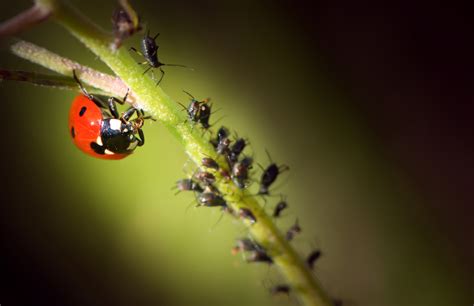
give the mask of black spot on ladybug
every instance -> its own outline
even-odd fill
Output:
[[[91,149],[96,153],[101,155],[105,154],[105,148],[101,146],[94,142],[91,142],[90,145]]]
[[[88,108],[84,106],[80,109],[79,116],[81,116],[82,117],[86,111],[87,109]]]
[[[74,127],[71,127],[71,134],[72,138],[75,138],[75,131]]]

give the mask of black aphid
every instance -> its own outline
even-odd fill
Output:
[[[236,140],[230,148],[227,157],[230,165],[232,165],[238,161],[239,156],[245,148],[247,143],[246,143],[245,139],[241,138],[240,138]]]
[[[232,174],[231,176],[233,181],[236,185],[238,188],[242,189],[247,187],[247,184],[249,176],[249,170],[250,170],[252,166],[253,160],[251,157],[246,157],[241,160],[241,161],[234,164],[232,168]]]
[[[198,120],[202,127],[206,130],[210,128],[209,120],[210,120],[211,111],[212,105],[208,103],[202,103],[200,106],[199,116]]]
[[[186,111],[188,116],[188,120],[194,123],[200,123],[206,131],[210,127],[209,122],[210,117],[211,113],[211,109],[210,98],[207,98],[201,101],[197,100],[193,95],[186,91],[183,92],[190,96],[191,100],[187,108],[182,104],[178,102]]]
[[[268,195],[269,193],[269,188],[274,182],[277,178],[279,174],[290,169],[289,168],[288,166],[284,165],[277,166],[275,163],[271,162],[272,163],[266,168],[262,174],[260,182],[260,186],[258,194],[263,195]],[[270,160],[271,161],[271,157],[267,151],[267,154]]]
[[[182,179],[177,181],[176,186],[178,190],[178,192],[181,191],[195,191],[200,193],[203,192],[203,188],[195,181],[191,179]]]
[[[319,250],[313,250],[308,256],[306,260],[307,265],[312,269],[314,268],[314,266],[315,262],[319,259],[321,255],[321,251]]]
[[[286,239],[289,241],[291,241],[296,235],[302,231],[301,226],[300,228],[299,224],[297,219],[295,222],[286,233]]]
[[[250,255],[246,258],[247,262],[265,262],[269,264],[273,263],[273,259],[262,249],[257,249],[255,250],[250,252]]]
[[[247,238],[242,238],[244,239],[238,239],[236,242],[236,247],[235,245],[232,249],[232,254],[236,254],[239,252],[248,251],[252,251],[257,249],[258,247],[251,239]]]
[[[211,173],[203,171],[198,171],[198,172],[194,174],[194,177],[205,185],[207,186],[210,185],[214,184],[214,183],[216,180],[215,176]]]
[[[203,159],[202,157],[201,163],[203,166],[210,169],[219,170],[219,166],[217,162],[213,159],[208,157],[204,157]]]
[[[286,201],[282,199],[280,202],[278,202],[274,209],[273,216],[273,217],[277,218],[280,217],[282,211],[288,207],[288,205]]]
[[[287,296],[290,292],[290,287],[287,285],[276,285],[270,289],[270,293],[273,295],[282,294],[287,294]]]
[[[156,43],[156,39],[160,33],[158,33],[153,37],[151,37],[148,29],[141,42],[141,46],[142,52],[139,51],[133,47],[130,48],[131,50],[144,57],[145,61],[138,63],[141,64],[147,64],[148,68],[144,72],[144,74],[151,69],[159,69],[161,73],[161,76],[157,83],[157,86],[161,82],[165,74],[165,72],[162,67],[165,66],[172,66],[188,68],[186,66],[177,64],[166,64],[159,61],[158,55],[158,51],[159,47]]]
[[[218,131],[215,139],[211,139],[211,144],[217,149],[218,146],[220,142],[221,142],[229,136],[229,132],[228,129],[223,126],[221,126]]]
[[[199,194],[197,199],[199,204],[203,206],[212,207],[218,206],[227,207],[227,205],[224,199],[219,195],[214,192],[204,192]]]
[[[223,138],[218,144],[216,148],[216,151],[218,154],[227,156],[229,151],[229,147],[231,143],[231,140],[228,138]]]
[[[252,211],[246,208],[240,208],[239,212],[239,216],[242,218],[247,219],[249,220],[251,224],[253,224],[257,222],[257,220]]]

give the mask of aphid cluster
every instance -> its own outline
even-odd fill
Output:
[[[186,92],[191,99],[188,106],[180,104],[186,112],[187,122],[211,133],[209,142],[213,146],[215,155],[213,157],[207,156],[203,157],[197,170],[187,178],[177,181],[176,188],[180,191],[194,191],[198,206],[213,207],[221,207],[234,217],[244,220],[251,226],[258,223],[258,216],[248,208],[242,207],[232,210],[215,184],[218,180],[224,180],[240,189],[249,189],[254,182],[258,182],[258,189],[253,196],[268,197],[275,182],[280,174],[290,169],[285,165],[279,165],[273,161],[268,153],[269,165],[265,167],[260,166],[261,170],[260,179],[255,180],[253,176],[254,157],[245,154],[245,150],[250,146],[248,140],[237,136],[233,137],[228,128],[221,126],[213,135],[209,122],[211,115],[211,106],[209,99],[199,100],[190,94]],[[274,262],[272,255],[260,244],[249,238],[237,239],[236,245],[232,249],[233,254],[242,253],[246,262],[251,263],[262,262],[270,265]],[[285,195],[273,207],[271,214],[274,218],[281,218],[288,207]],[[285,233],[285,239],[291,242],[302,230],[297,219]],[[306,259],[307,268],[313,269],[316,262],[321,256],[320,250],[313,250]],[[272,295],[281,294],[289,294],[291,290],[291,285],[281,284],[273,287],[270,291]]]
[[[194,193],[198,207],[219,207],[234,217],[239,218],[251,226],[259,222],[257,214],[247,207],[232,207],[227,202],[223,193],[216,187],[216,183],[223,179],[228,184],[233,184],[239,189],[249,189],[253,183],[258,182],[258,190],[252,195],[266,199],[271,193],[271,189],[281,173],[290,169],[287,165],[274,163],[267,151],[269,163],[265,168],[257,163],[261,170],[260,179],[254,179],[254,156],[244,154],[250,143],[244,138],[231,135],[228,128],[222,126],[213,134],[211,126],[212,105],[209,98],[199,100],[189,93],[184,91],[191,98],[188,106],[179,103],[186,113],[186,122],[194,127],[199,127],[205,132],[210,132],[210,143],[214,149],[214,155],[203,157],[198,168],[189,177],[176,181],[177,193],[184,191],[190,191]],[[112,158],[122,158],[133,152],[136,146],[141,146],[144,142],[144,136],[141,128],[145,118],[143,112],[132,107],[120,116],[117,111],[114,104],[115,100],[111,98],[108,101],[108,111],[95,109],[100,115],[101,124],[106,127],[94,132],[91,137],[82,136],[78,139],[86,139],[87,144],[78,146],[87,153],[99,157]],[[115,11],[112,19],[115,38],[114,47],[118,48],[126,38],[139,31],[141,27],[138,17],[126,0],[121,0],[119,9]],[[156,42],[159,33],[152,37],[148,29],[141,41],[141,52],[132,46],[130,49],[144,58],[139,64],[147,65],[144,74],[151,70],[152,74],[156,68],[162,73],[156,84],[159,85],[165,74],[162,66],[174,66],[185,67],[184,65],[168,64],[161,62],[158,56],[159,47]],[[249,238],[238,239],[232,250],[233,254],[242,253],[247,263],[263,262],[271,265],[274,261],[272,254],[257,242]],[[281,218],[288,207],[287,198],[283,196],[274,206],[271,214],[273,218]],[[287,241],[291,241],[302,231],[297,219],[284,234]],[[285,284],[275,285],[270,290],[271,295],[284,294],[290,294],[292,286]],[[306,257],[306,266],[312,270],[322,251],[315,249]],[[75,103],[73,107],[74,117],[71,124],[80,123],[83,111],[77,108],[83,107],[85,102]],[[82,100],[88,100],[88,105],[96,104],[100,107],[97,99],[89,94],[78,81],[84,94]],[[77,141],[75,126],[71,126],[72,137]],[[341,301],[335,300],[334,305],[341,305]],[[136,112],[137,118],[129,120]]]

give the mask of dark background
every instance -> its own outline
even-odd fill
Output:
[[[298,216],[305,232],[294,243],[303,255],[318,246],[325,253],[314,272],[330,292],[350,305],[465,305],[473,304],[473,169],[473,56],[471,21],[467,7],[405,2],[364,3],[351,1],[302,3],[262,1],[193,1],[133,2],[152,32],[160,31],[160,57],[166,62],[187,64],[196,72],[168,68],[162,87],[176,100],[185,102],[184,88],[198,97],[211,97],[219,109],[216,118],[226,115],[221,122],[251,139],[252,149],[247,152],[266,164],[265,147],[275,160],[293,168],[274,193],[287,193],[291,208],[278,224],[284,229]],[[193,196],[174,196],[169,187],[181,176],[186,157],[179,146],[158,123],[145,128],[148,144],[126,160],[115,162],[96,161],[82,154],[72,146],[67,134],[67,113],[73,93],[6,82],[0,84],[3,125],[1,230],[0,305],[266,305],[294,303],[293,298],[270,298],[265,290],[281,281],[275,268],[248,266],[228,252],[237,236],[245,235],[243,228],[226,218],[214,227],[220,213],[201,209],[185,211]],[[19,36],[90,66],[106,69],[92,54],[51,21]],[[75,1],[91,19],[108,28],[114,2]],[[12,69],[41,70],[36,66],[17,59],[8,53],[9,40],[1,43],[0,66]],[[30,5],[27,0],[0,4],[2,21]],[[139,36],[126,43],[137,46]]]

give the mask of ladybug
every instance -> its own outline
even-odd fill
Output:
[[[69,115],[69,131],[75,145],[86,154],[102,159],[115,160],[122,159],[133,153],[137,146],[142,146],[144,143],[144,134],[141,128],[148,117],[144,117],[144,112],[133,107],[130,108],[121,115],[117,111],[115,102],[123,104],[127,99],[128,91],[122,102],[113,97],[108,97],[107,105],[97,97],[89,94],[77,78],[75,71],[73,71],[73,76],[81,89],[82,94],[76,97],[72,104]],[[137,114],[135,119],[129,120],[135,113]]]

